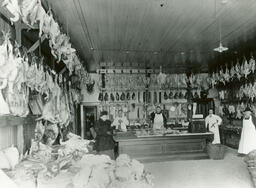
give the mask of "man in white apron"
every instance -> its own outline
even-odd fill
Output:
[[[151,114],[151,118],[153,125],[153,129],[163,129],[166,125],[167,120],[165,116],[162,112],[162,110],[160,106],[157,106],[156,108],[156,112],[154,112]]]
[[[127,127],[129,124],[129,122],[126,116],[123,115],[123,111],[121,109],[118,111],[118,115],[114,120],[112,124],[112,126],[114,126],[119,130],[125,132],[127,132]]]
[[[247,154],[252,151],[256,149],[256,131],[255,127],[256,119],[252,114],[251,109],[248,107],[247,107],[244,112],[243,126],[240,140],[239,144],[238,153],[243,154]]]
[[[219,127],[222,122],[221,116],[220,118],[218,115],[213,114],[213,110],[211,109],[209,110],[209,115],[206,117],[205,121],[206,129],[208,126],[209,131],[213,133],[214,135],[214,139],[212,143],[213,144],[220,144],[220,140]]]

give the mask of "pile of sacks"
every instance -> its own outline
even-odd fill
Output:
[[[111,160],[108,156],[102,155],[94,155],[90,154],[85,156],[76,164],[81,167],[82,167],[80,171],[76,174],[72,180],[72,184],[71,187],[76,188],[131,188],[129,187],[138,188],[155,188],[154,184],[152,181],[152,175],[144,170],[144,165],[137,161],[138,160],[131,159],[128,155],[124,154],[120,155],[115,161]]]
[[[253,179],[254,187],[256,187],[256,150],[254,150],[252,151],[248,154],[246,156],[244,159],[244,161],[247,165],[247,167],[251,175],[252,181]]]

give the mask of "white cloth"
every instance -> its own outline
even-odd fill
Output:
[[[164,125],[164,119],[162,113],[158,114],[156,112],[154,119],[153,129],[162,129]]]
[[[123,117],[116,117],[113,122],[112,125],[112,126],[116,126],[117,129],[120,125],[121,128],[121,131],[126,132],[127,130],[126,126],[130,125],[129,124],[129,122],[126,116],[121,116]]]
[[[250,115],[250,118],[248,120],[244,119],[243,122],[243,126],[240,140],[239,145],[238,153],[245,154],[247,154],[253,150],[255,150],[256,148],[256,130],[254,125],[252,121],[252,117]]]
[[[214,135],[214,139],[212,143],[213,144],[220,144],[219,126],[222,122],[222,120],[218,115],[212,114],[213,115],[208,115],[205,120],[206,129],[208,125],[209,128],[209,131],[213,133]]]
[[[15,184],[13,180],[11,180],[0,168],[0,177],[1,187],[4,188],[18,188],[18,185]]]

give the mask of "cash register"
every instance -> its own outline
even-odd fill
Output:
[[[189,124],[188,131],[190,133],[203,133],[207,132],[207,130],[205,126],[205,119],[204,119],[202,114],[195,114],[197,115],[193,115],[192,118],[192,119]]]

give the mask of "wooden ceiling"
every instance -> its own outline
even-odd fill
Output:
[[[90,71],[94,71],[103,61],[110,62],[109,66],[148,67],[157,68],[161,65],[169,72],[184,72],[193,69],[197,69],[201,71],[207,71],[209,62],[220,55],[212,50],[219,45],[219,27],[221,24],[222,41],[224,46],[228,46],[230,49],[227,53],[233,53],[238,49],[240,44],[245,43],[249,40],[255,37],[256,15],[256,0],[53,0],[44,0],[43,2],[52,8],[59,21],[70,36],[72,42]]]

